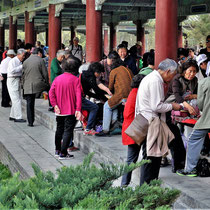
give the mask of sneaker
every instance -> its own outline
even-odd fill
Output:
[[[102,132],[100,132],[96,134],[94,135],[98,137],[103,137],[110,136],[110,132],[100,131]]]
[[[86,128],[83,134],[86,135],[94,136],[94,135],[99,133],[92,129],[91,130],[87,129]]]
[[[176,174],[182,176],[196,177],[197,177],[197,171],[195,169],[190,172],[186,172],[184,169],[179,169],[181,170],[177,170]]]
[[[55,152],[55,157],[59,157],[60,156],[60,152],[61,151],[57,150]]]
[[[60,154],[59,159],[60,160],[68,160],[73,158],[74,156],[75,155],[66,154],[68,155]]]
[[[77,147],[74,146],[70,147],[66,150],[69,152],[79,151],[78,150],[80,149]]]

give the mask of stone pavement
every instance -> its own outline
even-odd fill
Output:
[[[8,164],[12,172],[20,171],[21,177],[24,178],[34,175],[31,163],[35,163],[44,171],[50,170],[55,173],[57,168],[64,166],[75,165],[82,163],[85,156],[81,151],[74,152],[74,159],[70,160],[61,161],[54,157],[54,138],[55,132],[47,128],[36,120],[34,127],[28,127],[26,123],[16,123],[12,121],[9,121],[10,108],[4,108],[0,107],[0,160],[4,163]],[[48,113],[52,115],[52,122],[55,117],[53,113]],[[35,101],[42,101],[40,98]],[[24,120],[26,117],[24,114]]]
[[[57,168],[59,168],[65,165],[76,165],[81,163],[85,156],[90,152],[95,152],[94,162],[98,162],[102,161],[108,163],[121,163],[125,161],[126,157],[126,147],[122,145],[120,135],[99,138],[86,136],[83,136],[82,131],[75,131],[75,144],[80,147],[81,151],[74,152],[75,158],[71,160],[60,161],[54,157],[54,141],[55,117],[53,113],[47,111],[49,102],[41,99],[36,99],[36,117],[35,126],[31,128],[27,126],[27,123],[15,123],[8,120],[10,109],[0,107],[0,160],[4,163],[8,163],[12,171],[20,171],[23,178],[34,175],[30,164],[33,162],[40,166],[41,169],[45,171],[49,170],[55,172]],[[210,177],[206,178],[196,177],[198,178],[182,177],[172,173],[170,166],[163,168],[161,168],[160,177],[163,181],[163,185],[168,187],[177,188],[183,192],[174,205],[174,209],[210,209],[210,201],[209,197],[210,191]],[[131,186],[139,184],[139,169],[136,169],[132,178],[132,182]],[[115,185],[120,185],[120,179],[116,181]],[[25,111],[25,104],[23,100],[23,108]]]

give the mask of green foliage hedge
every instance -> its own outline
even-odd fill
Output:
[[[130,171],[142,165],[145,161],[128,166],[124,165],[110,165],[100,164],[101,167],[96,167],[91,161],[93,154],[90,154],[84,159],[83,164],[76,166],[64,167],[58,170],[57,171],[57,178],[53,173],[49,172],[44,173],[35,165],[32,166],[35,172],[35,177],[25,180],[20,180],[18,174],[16,174],[11,178],[6,181],[0,181],[0,209],[81,209],[99,209],[103,210],[114,209],[120,210],[131,209],[138,209],[142,208],[147,209],[153,209],[157,208],[162,209],[169,209],[172,202],[176,199],[179,194],[179,191],[160,187],[160,181],[155,180],[149,185],[145,184],[140,187],[133,189],[129,187],[125,188],[117,187],[111,187],[114,180],[126,172]]]

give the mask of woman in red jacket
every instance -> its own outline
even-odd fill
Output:
[[[144,77],[146,75],[137,74],[133,79],[131,85],[132,89],[129,95],[126,103],[125,106],[123,116],[124,114],[124,119],[122,129],[122,141],[123,145],[128,145],[127,160],[128,161],[126,161],[128,165],[132,163],[136,163],[136,162],[138,158],[141,146],[137,145],[134,141],[134,140],[129,137],[125,132],[125,131],[134,119],[135,115],[135,109],[136,97],[139,85],[141,81]],[[132,171],[125,174],[123,175],[122,179],[121,186],[125,186],[129,185],[131,179]]]

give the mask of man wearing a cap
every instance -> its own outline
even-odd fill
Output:
[[[199,54],[201,55],[197,56],[196,60],[198,65],[200,69],[200,71],[197,76],[199,80],[200,79],[201,79],[205,77],[209,76],[210,72],[210,62],[205,54]]]
[[[24,59],[26,51],[22,48],[19,48],[17,52],[17,56],[13,58],[9,61],[8,68],[8,74],[7,85],[9,93],[12,103],[9,120],[11,121],[23,123],[24,122],[26,122],[26,120],[22,119],[21,97],[21,93],[20,82],[22,74],[22,62]]]
[[[4,107],[10,107],[10,98],[7,87],[7,70],[9,62],[12,58],[16,55],[13,49],[11,49],[7,51],[7,57],[1,62],[0,67],[0,74],[2,82],[2,97],[1,106]]]
[[[83,55],[82,46],[78,44],[79,42],[79,41],[78,37],[74,37],[73,41],[73,45],[71,45],[70,44],[69,49],[73,56],[77,57],[82,63],[83,60]]]

